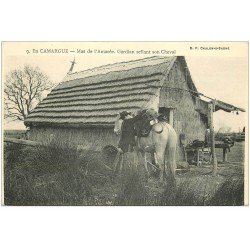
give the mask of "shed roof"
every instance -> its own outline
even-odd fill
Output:
[[[245,109],[240,108],[235,106],[231,104],[226,103],[219,100],[216,100],[215,103],[215,111],[222,110],[227,112],[238,111],[245,112]]]
[[[184,57],[151,57],[138,60],[112,64],[99,67],[79,72],[68,74],[59,85],[54,88],[51,92],[30,114],[25,121],[25,126],[34,125],[39,125],[47,124],[56,126],[109,126],[113,124],[114,120],[118,113],[125,110],[134,112],[143,107],[151,98],[162,85],[171,68],[176,60],[180,60],[184,67],[187,67]],[[189,73],[189,89],[196,90]]]

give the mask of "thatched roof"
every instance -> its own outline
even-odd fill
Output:
[[[162,85],[175,61],[179,59],[185,68],[186,64],[184,57],[152,57],[133,61],[111,64],[79,72],[68,74],[58,86],[54,88],[51,92],[32,112],[25,121],[25,126],[36,125],[43,125],[48,124],[54,126],[108,126],[113,125],[114,120],[118,113],[125,110],[133,112],[137,111],[145,105]],[[188,81],[192,90],[196,90],[191,78]]]

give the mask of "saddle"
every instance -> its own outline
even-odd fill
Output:
[[[136,146],[135,136],[140,137],[147,137],[152,129],[153,128],[155,132],[160,133],[163,131],[163,127],[160,123],[156,123],[158,122],[157,118],[157,114],[155,111],[151,110],[142,110],[134,117],[133,118],[125,119],[127,113],[124,112],[120,114],[123,119],[123,123],[122,123],[120,140],[117,148],[121,148],[123,152],[132,152],[134,148],[134,146]]]
[[[163,129],[162,125],[158,123],[157,117],[157,113],[151,110],[142,110],[137,114],[138,118],[136,122],[134,127],[135,129],[135,133],[137,137],[147,137],[152,129],[154,124],[154,131],[158,133],[161,133]]]

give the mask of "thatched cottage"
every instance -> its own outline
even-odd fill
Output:
[[[30,127],[29,139],[40,141],[45,143],[50,141],[51,136],[59,143],[68,143],[72,145],[84,145],[98,150],[109,144],[114,145],[118,145],[118,137],[113,133],[114,121],[118,113],[124,110],[134,112],[143,108],[152,108],[166,113],[169,119],[169,123],[173,125],[178,135],[185,134],[186,140],[191,141],[197,139],[204,140],[205,133],[207,126],[208,103],[200,99],[195,86],[193,82],[186,62],[183,56],[175,57],[153,57],[107,65],[83,71],[72,73],[70,71],[60,84],[52,90],[50,94],[35,108],[25,121],[25,125]]]

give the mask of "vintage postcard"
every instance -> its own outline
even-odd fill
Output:
[[[237,206],[248,205],[248,42],[2,42],[2,127],[3,133],[2,192],[2,204],[11,206],[40,205],[121,206]]]

